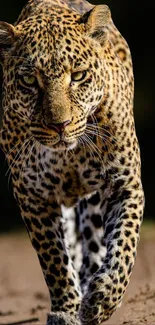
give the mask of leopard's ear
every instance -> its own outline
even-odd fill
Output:
[[[0,22],[0,61],[2,62],[5,55],[7,51],[13,44],[16,37],[15,28],[14,26],[5,22]]]
[[[103,46],[107,38],[107,34],[106,26],[110,23],[111,17],[111,13],[109,7],[105,5],[97,5],[91,10],[83,15],[82,18],[83,23],[85,23],[86,29],[87,34],[91,37],[95,39]]]

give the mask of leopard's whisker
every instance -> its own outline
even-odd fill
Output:
[[[102,140],[110,145],[111,145],[111,143],[108,138],[109,137],[104,136],[104,134],[102,135],[97,132],[91,131],[93,130],[86,129],[86,133],[90,134],[96,137],[100,137]]]
[[[14,169],[14,162],[16,165],[17,159],[19,156],[20,158],[20,153],[24,151],[22,150],[26,148],[24,148],[26,144],[27,143],[31,140],[30,139],[31,138],[26,139],[24,143],[22,145],[20,149],[17,153],[11,164],[10,164],[8,169],[5,175],[6,177],[8,173],[13,167]]]
[[[105,129],[101,128],[96,127],[98,126],[94,127],[93,125],[87,125],[87,129],[91,130],[96,132],[96,134],[100,134],[101,136],[103,133],[103,136],[108,138],[110,139],[111,137],[113,142],[114,140],[116,143],[120,143],[118,142],[123,143],[111,133]]]
[[[104,171],[104,165],[103,160],[101,156],[102,153],[92,140],[87,134],[85,134],[87,137],[89,141],[90,143],[91,141],[91,145],[93,149],[93,151],[94,149],[97,154],[99,159],[99,161],[100,161]]]
[[[86,149],[84,140],[81,135],[78,139],[80,144],[82,144],[82,145],[84,149],[85,155],[86,157]]]
[[[102,163],[103,165],[102,157],[101,156],[101,152],[98,147],[94,144],[90,137],[86,134],[85,133],[85,137],[87,138],[89,144],[96,153],[98,155],[99,159]]]
[[[40,147],[41,151],[40,149],[41,155],[41,157],[40,162],[42,166],[43,170],[45,170],[46,173],[47,171],[46,166],[43,160],[44,155],[43,152],[44,148],[40,143]]]
[[[82,139],[84,143],[84,145],[85,143],[87,147],[88,147],[93,158],[95,159],[95,156],[92,148],[89,141],[86,136],[87,135],[84,135],[83,134]]]
[[[13,149],[12,147],[10,151],[6,153],[6,158],[4,159],[7,159],[12,152],[21,144],[21,141],[19,142],[15,145],[14,144]]]
[[[41,183],[40,182],[39,171],[39,162],[38,155],[34,155],[36,162],[36,166],[37,180],[37,184]],[[40,152],[39,148],[41,144],[36,140],[35,140],[31,151],[32,153],[34,148],[36,149],[36,153],[37,151]]]
[[[32,151],[33,145],[32,143],[32,146],[25,160],[24,154],[23,156],[21,168],[19,175],[18,185],[19,187],[19,181],[21,180],[22,176],[22,172],[24,168],[24,166],[23,166],[25,162],[25,167],[26,165],[26,159],[28,162],[27,161],[27,165],[29,165],[30,153]],[[26,146],[25,150],[29,149],[28,148],[28,144],[29,146],[31,139],[34,137],[32,136],[30,140],[29,138],[29,141],[27,145]]]
[[[95,124],[91,124],[87,123],[87,126],[92,127],[92,128],[97,130],[97,129],[101,131],[103,131],[112,136],[113,136],[111,132],[108,130],[107,129],[106,124],[104,128],[103,124],[102,127],[96,124],[94,125]]]
[[[98,122],[96,117],[93,112],[92,117],[93,121],[95,122],[93,123],[98,125]]]
[[[96,145],[92,140],[88,134],[86,132],[85,135],[89,140],[92,144],[94,148],[95,151],[101,154],[102,152]]]
[[[12,161],[8,168],[8,169],[5,175],[6,177],[8,174],[8,187],[9,185],[11,175],[11,171],[17,164],[17,163],[21,157],[21,153],[22,155],[23,153],[26,149],[29,144],[29,143],[31,139],[30,138],[26,140],[22,145],[20,149],[17,153],[15,157]],[[25,159],[24,155],[22,160],[22,162],[24,158]]]

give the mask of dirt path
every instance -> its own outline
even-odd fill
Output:
[[[32,325],[45,325],[46,314],[49,309],[49,297],[40,267],[35,253],[25,232],[20,234],[2,235],[0,237],[0,315],[0,325],[3,323],[7,324],[10,322],[18,321],[31,318],[40,318],[39,322],[32,321]],[[137,261],[134,270],[131,281],[126,294],[124,298],[122,306],[109,321],[104,323],[106,325],[155,325],[155,226],[151,226],[151,230],[143,229],[141,239],[139,246]]]

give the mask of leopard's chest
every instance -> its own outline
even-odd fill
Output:
[[[48,150],[41,159],[37,163],[37,159],[29,159],[27,164],[24,165],[20,174],[20,182],[19,180],[18,185],[20,188],[20,184],[26,186],[27,192],[32,192],[32,188],[34,193],[41,195],[45,200],[50,200],[55,196],[59,203],[64,205],[68,207],[76,204],[77,200],[90,194],[91,194],[103,186],[107,181],[105,177],[104,169],[101,161],[92,157],[88,157],[81,155],[81,151],[76,155],[71,155],[67,156],[60,154],[52,154]],[[17,182],[15,180],[15,185],[17,185]]]
[[[92,193],[100,188],[105,181],[104,178],[103,171],[101,167],[96,168],[92,166],[87,161],[85,164],[81,164],[78,160],[75,161],[69,162],[69,160],[67,164],[59,164],[59,168],[58,166],[53,167],[52,165],[49,175],[49,179],[46,179],[47,173],[43,174],[42,177],[47,185],[47,182],[52,189],[53,186],[53,191],[59,202],[59,203],[64,205],[68,207],[72,206],[76,203],[78,199],[86,196]]]
[[[65,205],[69,207],[75,204],[79,198],[82,198],[92,193],[100,188],[104,181],[104,177],[102,173],[101,169],[95,169],[88,165],[86,166],[76,165],[76,167],[74,166],[66,171],[65,170],[61,181],[60,186],[55,189],[58,196],[59,196],[60,202],[60,203]]]

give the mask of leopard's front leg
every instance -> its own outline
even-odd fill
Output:
[[[31,188],[31,197],[24,196],[20,197],[20,204],[21,212],[29,234],[32,243],[37,253],[44,275],[50,293],[51,305],[51,316],[49,316],[48,324],[61,324],[63,318],[63,324],[68,325],[73,323],[78,325],[78,321],[76,315],[79,308],[80,300],[81,295],[76,274],[68,251],[67,242],[66,238],[64,238],[63,225],[61,214],[61,209],[56,200],[53,199],[47,202],[39,195],[32,194],[33,190]],[[25,192],[23,188],[21,192]]]
[[[136,250],[139,238],[139,230],[142,219],[144,200],[143,192],[140,179],[134,182],[129,186],[120,186],[124,183],[123,179],[118,179],[115,184],[115,189],[110,197],[105,201],[101,205],[106,212],[103,217],[104,221],[104,227],[105,231],[103,240],[104,240],[107,250],[104,262],[98,271],[93,275],[88,284],[87,291],[82,301],[80,312],[80,318],[83,325],[89,324],[90,325],[98,325],[109,318],[119,305],[122,299],[129,281],[133,267],[136,254]]]

